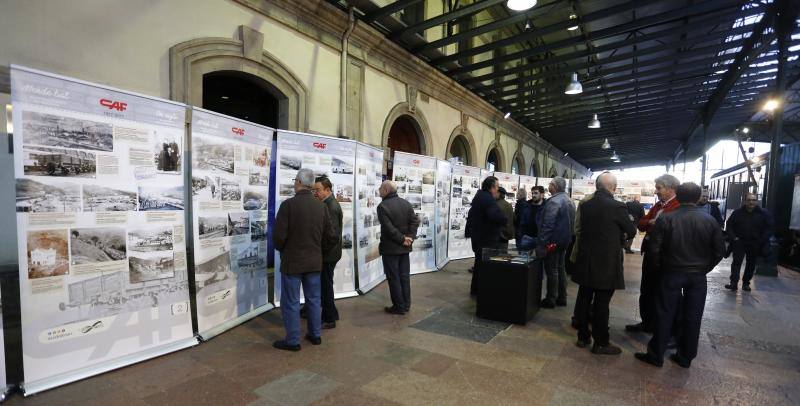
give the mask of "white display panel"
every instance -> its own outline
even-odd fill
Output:
[[[465,236],[466,223],[467,215],[474,197],[477,192],[480,188],[482,180],[481,176],[482,170],[475,167],[457,165],[452,168],[452,186],[450,196],[450,212],[448,246],[448,255],[451,260],[470,258],[474,257],[470,239]]]
[[[356,149],[356,191],[357,195],[355,209],[357,245],[356,249],[358,265],[359,291],[364,294],[385,280],[381,256],[379,252],[380,232],[380,224],[377,214],[377,207],[381,200],[379,189],[382,182],[383,156],[383,150],[358,142]]]
[[[267,269],[268,186],[273,129],[204,110],[195,107],[192,112],[191,172],[193,237],[194,243],[193,258],[197,316],[199,335],[207,339],[271,308],[267,301],[268,284]]]
[[[275,208],[277,214],[281,203],[294,195],[294,182],[297,172],[303,168],[312,169],[317,177],[327,175],[333,185],[333,193],[343,212],[342,241],[342,256],[335,269],[334,278],[334,294],[336,298],[349,297],[357,295],[355,287],[354,256],[353,244],[354,238],[353,206],[355,182],[354,172],[356,155],[356,142],[344,139],[278,130],[276,158],[276,184],[277,192]],[[280,253],[275,250],[275,304],[280,302]]]
[[[413,250],[410,256],[410,264],[411,274],[436,271],[434,246],[435,230],[434,226],[435,206],[435,198],[436,194],[435,185],[437,162],[436,158],[400,152],[395,152],[393,164],[393,178],[398,188],[398,195],[411,203],[420,220],[417,237],[413,245]]]
[[[185,236],[185,106],[13,66],[11,72],[13,115],[22,334],[25,392],[30,394],[194,344],[190,313]]]
[[[571,197],[574,201],[576,205],[586,196],[592,194],[596,191],[596,188],[594,180],[588,179],[572,179],[572,192]]]
[[[492,173],[498,180],[499,186],[505,189],[506,193],[505,200],[511,204],[512,208],[515,207],[516,201],[516,193],[518,189],[519,185],[520,175],[497,172]]]
[[[531,191],[533,187],[537,186],[535,177],[527,176],[519,176],[519,188],[526,191],[526,200],[532,200],[532,191]]]
[[[452,164],[447,161],[438,160],[437,163],[436,188],[435,229],[435,246],[436,268],[441,269],[446,265],[449,260],[448,255],[448,245],[449,215],[452,172]]]

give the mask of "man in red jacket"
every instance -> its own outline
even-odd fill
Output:
[[[625,326],[627,331],[653,333],[656,322],[655,315],[656,298],[658,287],[658,264],[654,264],[652,257],[648,254],[647,245],[650,238],[650,231],[659,216],[677,209],[680,205],[676,198],[676,191],[681,182],[672,175],[666,174],[656,178],[655,182],[658,201],[638,223],[638,229],[646,233],[642,247],[643,257],[641,282],[640,286],[639,309],[642,322]]]

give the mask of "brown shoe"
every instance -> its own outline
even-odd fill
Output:
[[[595,343],[591,350],[592,353],[600,355],[618,355],[622,352],[621,348],[609,343],[605,346],[601,346]]]
[[[336,328],[336,323],[335,321],[333,322],[326,322],[322,323],[321,329],[332,329]]]

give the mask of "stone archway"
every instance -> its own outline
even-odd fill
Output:
[[[554,164],[552,165],[551,166],[548,175],[548,177],[553,178],[559,175],[558,174],[555,164]]]
[[[178,44],[170,48],[170,99],[196,106],[203,106],[203,81],[206,75],[218,72],[238,72],[256,77],[277,100],[278,116],[277,120],[278,128],[296,131],[308,131],[308,96],[309,92],[303,83],[275,57],[263,50],[263,34],[246,26],[239,26],[238,39],[212,37],[195,39]]]
[[[539,165],[537,161],[535,159],[533,162],[532,160],[530,167],[528,171],[528,176],[537,177],[540,175]]]
[[[485,167],[489,170],[489,163],[494,163],[494,171],[500,172],[504,172],[506,167],[504,159],[505,155],[501,145],[496,141],[492,141],[492,142],[487,149],[485,163],[486,163]]]
[[[517,151],[513,159],[511,167],[511,173],[520,175],[524,175],[525,168],[525,164],[524,157],[521,151]]]
[[[476,152],[477,150],[474,138],[469,130],[460,124],[452,132],[448,141],[446,152],[446,158],[451,158],[455,156],[460,157],[464,165],[474,166],[477,165],[477,161]],[[457,152],[461,150],[461,154]]]
[[[382,135],[382,147],[387,150],[385,155],[385,159],[392,160],[391,151],[389,150],[389,140],[393,127],[398,120],[404,121],[412,126],[418,137],[419,152],[414,152],[423,155],[431,155],[433,152],[431,133],[426,118],[416,109],[411,109],[408,103],[404,102],[398,104],[390,110],[384,123]],[[403,151],[407,153],[412,151]]]

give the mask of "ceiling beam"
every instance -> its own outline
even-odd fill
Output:
[[[377,20],[395,13],[405,9],[424,0],[397,0],[385,6],[371,12],[366,13],[362,19],[366,23],[371,23]]]
[[[391,40],[396,41],[408,35],[424,31],[428,29],[448,22],[475,14],[504,1],[505,0],[481,0],[473,3],[469,5],[458,8],[421,22],[410,26],[398,32],[392,33],[388,36]]]

